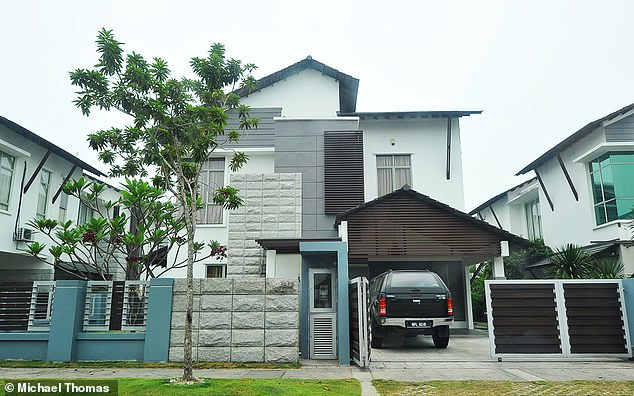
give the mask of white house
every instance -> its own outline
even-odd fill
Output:
[[[474,209],[471,213],[498,227],[528,238],[542,238],[547,245],[556,248],[568,243],[572,243],[587,247],[593,254],[612,254],[624,263],[626,276],[634,273],[633,223],[634,213],[634,103],[590,123],[568,137],[518,172],[518,176],[534,171],[534,178],[495,197]]]
[[[64,194],[60,188],[69,179],[82,177],[84,170],[101,177],[105,174],[80,159],[14,122],[0,116],[0,225],[0,281],[52,280],[54,276],[53,267],[36,259],[26,252],[26,242],[37,241],[50,245],[47,237],[34,232],[26,223],[37,217],[78,221],[81,213],[79,201]],[[83,216],[90,215],[84,211]]]

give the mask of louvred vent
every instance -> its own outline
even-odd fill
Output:
[[[363,158],[363,131],[326,131],[324,135],[324,158],[325,172],[324,176],[325,186],[325,214],[337,214],[364,203],[364,181]]]

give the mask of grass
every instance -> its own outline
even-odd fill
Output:
[[[150,396],[159,395],[185,395],[189,396],[204,395],[229,395],[244,396],[267,395],[304,395],[308,396],[329,395],[335,395],[350,396],[361,395],[361,385],[356,379],[333,380],[303,379],[223,379],[205,379],[203,383],[189,385],[173,384],[164,379],[145,379],[119,378],[118,383],[118,395]],[[54,384],[66,381],[63,379],[47,380],[39,378],[38,382],[49,381]]]
[[[125,361],[91,361],[69,362],[31,361],[10,360],[0,361],[0,368],[183,368],[182,362],[147,362]],[[195,362],[193,365],[194,369],[238,369],[242,368],[255,369],[293,369],[302,367],[297,363],[239,363],[217,362]]]
[[[436,395],[440,396],[467,395],[471,396],[498,395],[528,396],[541,395],[604,395],[609,396],[634,395],[634,381],[547,381],[525,382],[497,381],[438,381],[416,382],[406,382],[387,380],[373,380],[373,384],[381,396],[404,395]]]

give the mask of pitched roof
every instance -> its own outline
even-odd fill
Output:
[[[529,246],[533,244],[532,242],[509,232],[495,227],[484,221],[478,219],[450,206],[418,192],[406,185],[401,188],[390,193],[358,206],[350,209],[337,215],[335,221],[335,226],[355,213],[366,209],[391,198],[399,195],[412,197],[438,209],[474,225],[484,230],[498,235],[504,239],[522,246]]]
[[[49,150],[59,156],[78,166],[80,168],[90,172],[98,176],[106,176],[104,173],[83,161],[82,160],[43,138],[18,124],[4,117],[0,116],[0,124],[20,135]]]
[[[553,157],[558,153],[566,149],[590,133],[597,128],[600,127],[603,122],[626,113],[634,109],[634,102],[606,116],[591,122],[565,139],[542,155],[518,172],[515,174],[518,175],[524,174],[538,167]]]
[[[534,177],[521,183],[493,197],[477,207],[468,213],[469,215],[473,215],[477,213],[483,209],[494,203],[503,197],[509,192],[528,184],[536,180],[536,177]]]
[[[351,76],[324,64],[308,56],[308,57],[294,64],[258,80],[258,87],[256,92],[269,86],[301,72],[307,69],[313,69],[338,81],[339,83],[339,92],[340,110],[343,112],[355,112],[356,106],[359,80]],[[242,97],[247,97],[250,93],[245,87],[234,91]]]
[[[356,116],[363,120],[364,119],[405,119],[428,118],[462,117],[477,114],[481,114],[483,110],[467,111],[461,111],[410,111],[388,112],[339,112],[337,116]]]

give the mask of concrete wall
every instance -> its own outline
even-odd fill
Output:
[[[297,362],[299,354],[299,284],[296,279],[194,279],[194,306],[193,357],[195,361],[250,362]],[[170,361],[182,361],[183,355],[186,302],[185,287],[186,283],[184,279],[175,280],[169,356]]]
[[[377,198],[378,194],[376,155],[387,154],[411,154],[412,176],[412,188],[417,191],[460,210],[464,211],[464,198],[460,135],[458,118],[453,118],[452,124],[451,159],[450,166],[451,172],[449,181],[446,177],[447,155],[447,119],[367,120],[360,120],[359,128],[364,131],[364,146],[365,202]],[[390,143],[394,138],[394,146]]]
[[[306,69],[285,79],[267,87],[262,90],[251,93],[248,97],[242,98],[241,102],[252,107],[258,107],[277,106],[282,107],[282,117],[335,117],[339,107],[339,82],[313,69]]]
[[[55,285],[54,296],[50,327],[49,331],[20,331],[0,332],[0,359],[39,360],[59,361],[96,360],[116,361],[125,360],[148,361],[167,361],[170,335],[170,327],[173,279],[152,279],[150,283],[145,331],[127,332],[83,332],[83,325],[87,283],[83,281],[57,281]]]

